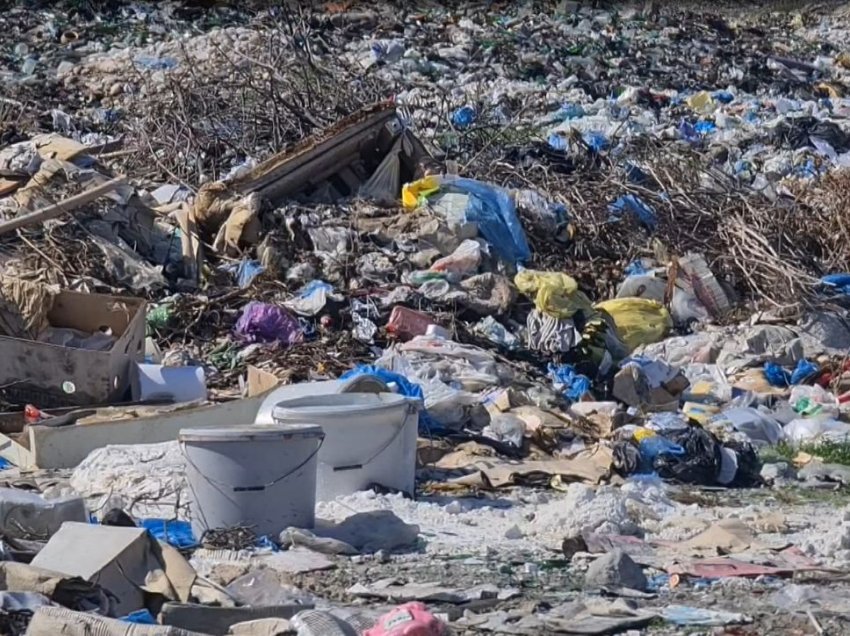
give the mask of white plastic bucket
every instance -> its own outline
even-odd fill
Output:
[[[321,426],[326,438],[318,454],[317,501],[327,501],[339,496],[367,489],[375,484],[412,495],[414,493],[419,402],[394,393],[345,393],[301,397],[281,402],[273,410],[274,421],[279,424],[312,424]]]
[[[252,425],[212,429],[182,429],[178,437],[186,462],[187,479],[191,496],[190,518],[195,537],[200,539],[207,530],[248,526],[259,536],[267,535],[274,538],[288,526],[312,528],[315,518],[317,456],[324,437],[322,428],[312,425]]]

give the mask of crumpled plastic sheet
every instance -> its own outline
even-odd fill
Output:
[[[441,426],[454,428],[467,420],[467,407],[479,402],[479,398],[472,390],[496,386],[510,381],[495,374],[495,361],[489,353],[483,350],[443,340],[448,346],[425,347],[423,344],[443,339],[418,336],[407,343],[386,349],[375,365],[401,375],[421,387],[428,415]],[[455,347],[455,353],[466,352],[475,361],[456,355],[452,357],[445,352]],[[473,352],[480,352],[480,356],[472,356]]]
[[[633,214],[639,221],[643,225],[651,232],[655,230],[658,222],[655,210],[634,194],[628,194],[619,198],[609,206],[610,219],[614,221],[620,220],[626,211]]]
[[[254,279],[265,271],[265,268],[259,261],[247,259],[244,259],[238,263],[230,263],[223,269],[233,274],[239,287],[244,289],[250,286]]]
[[[530,259],[531,253],[524,231],[518,217],[513,200],[506,190],[489,184],[471,179],[452,177],[443,177],[441,181],[441,189],[469,194],[470,200],[466,212],[467,221],[477,224],[479,232],[501,258],[511,263],[524,263]]]
[[[285,302],[286,307],[298,314],[304,316],[314,316],[320,312],[325,306],[329,299],[333,299],[333,286],[321,280],[314,280],[308,283],[297,292],[296,297]]]
[[[256,301],[252,301],[245,306],[234,328],[235,335],[242,340],[249,343],[268,342],[280,342],[290,345],[300,343],[303,339],[303,332],[297,320],[281,307]]]

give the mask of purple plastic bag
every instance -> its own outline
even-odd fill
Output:
[[[245,306],[242,313],[235,326],[234,331],[237,337],[244,341],[251,343],[262,342],[281,342],[291,345],[299,343],[303,340],[303,333],[297,320],[284,309],[275,305],[252,301]]]

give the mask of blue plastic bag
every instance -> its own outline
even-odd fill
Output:
[[[240,288],[247,288],[256,277],[265,271],[265,268],[256,260],[243,259],[239,264],[233,263],[227,265],[223,269],[233,274]]]
[[[549,135],[547,142],[550,148],[557,151],[565,151],[568,149],[569,145],[567,137],[565,135],[554,132]]]
[[[628,194],[620,197],[608,207],[612,220],[619,220],[625,212],[629,212],[635,215],[642,225],[652,232],[657,226],[657,217],[655,211],[651,207],[638,197],[632,194]]]
[[[596,131],[589,131],[583,135],[583,140],[594,152],[599,153],[609,147],[609,142],[603,133]]]
[[[564,103],[560,108],[553,116],[555,118],[562,121],[584,117],[585,115],[585,111],[581,105],[572,103]]]
[[[767,362],[764,366],[764,375],[768,382],[771,386],[783,388],[789,386],[791,379],[791,375],[779,365],[772,362]]]
[[[573,402],[578,401],[591,390],[592,382],[587,376],[576,373],[575,368],[571,365],[562,365],[557,367],[551,364],[548,367],[549,374],[553,381],[555,388],[563,391],[564,397]]]
[[[469,127],[477,119],[477,113],[473,107],[467,105],[460,108],[455,111],[452,116],[452,122],[455,127],[462,129]]]
[[[660,435],[655,435],[642,439],[639,443],[640,465],[639,472],[644,473],[650,473],[654,472],[654,461],[658,456],[684,457],[686,453],[685,449],[681,446],[672,442],[666,438]]]
[[[369,375],[374,376],[388,384],[395,384],[400,395],[417,399],[421,401],[423,408],[419,417],[420,431],[428,433],[436,433],[445,430],[444,426],[431,417],[424,408],[424,394],[420,385],[412,382],[402,375],[373,365],[360,365],[342,374],[339,379],[346,380],[363,375]]]
[[[440,189],[468,194],[470,197],[465,216],[467,221],[477,224],[480,234],[491,246],[498,256],[511,263],[524,263],[530,259],[531,253],[512,198],[506,190],[486,183],[471,179],[454,177],[443,177]]]
[[[708,121],[699,121],[694,125],[694,129],[696,133],[703,136],[707,135],[716,131],[717,129],[716,125],[712,122]]]
[[[128,623],[147,625],[158,625],[158,624],[155,618],[148,609],[141,609],[133,612],[119,619],[120,621]]]
[[[162,541],[179,549],[190,549],[195,547],[199,544],[194,537],[192,532],[191,525],[185,521],[157,519],[145,519],[140,521],[140,526],[144,528],[157,540]]]
[[[790,383],[793,385],[798,385],[812,378],[820,371],[820,367],[817,364],[804,359],[800,359],[790,377]]]
[[[850,273],[837,273],[823,276],[820,281],[823,286],[833,291],[844,294],[850,294]]]

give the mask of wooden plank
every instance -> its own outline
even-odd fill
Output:
[[[265,395],[257,397],[173,411],[149,417],[53,428],[44,426],[29,426],[29,433],[34,465],[42,469],[74,468],[94,450],[109,445],[125,445],[157,443],[176,440],[181,429],[197,427],[212,428],[253,423]]]
[[[126,178],[121,176],[100,185],[29,214],[23,215],[0,223],[0,235],[6,234],[15,230],[49,220],[76,209],[93,201],[105,194],[110,192],[126,182]]]

